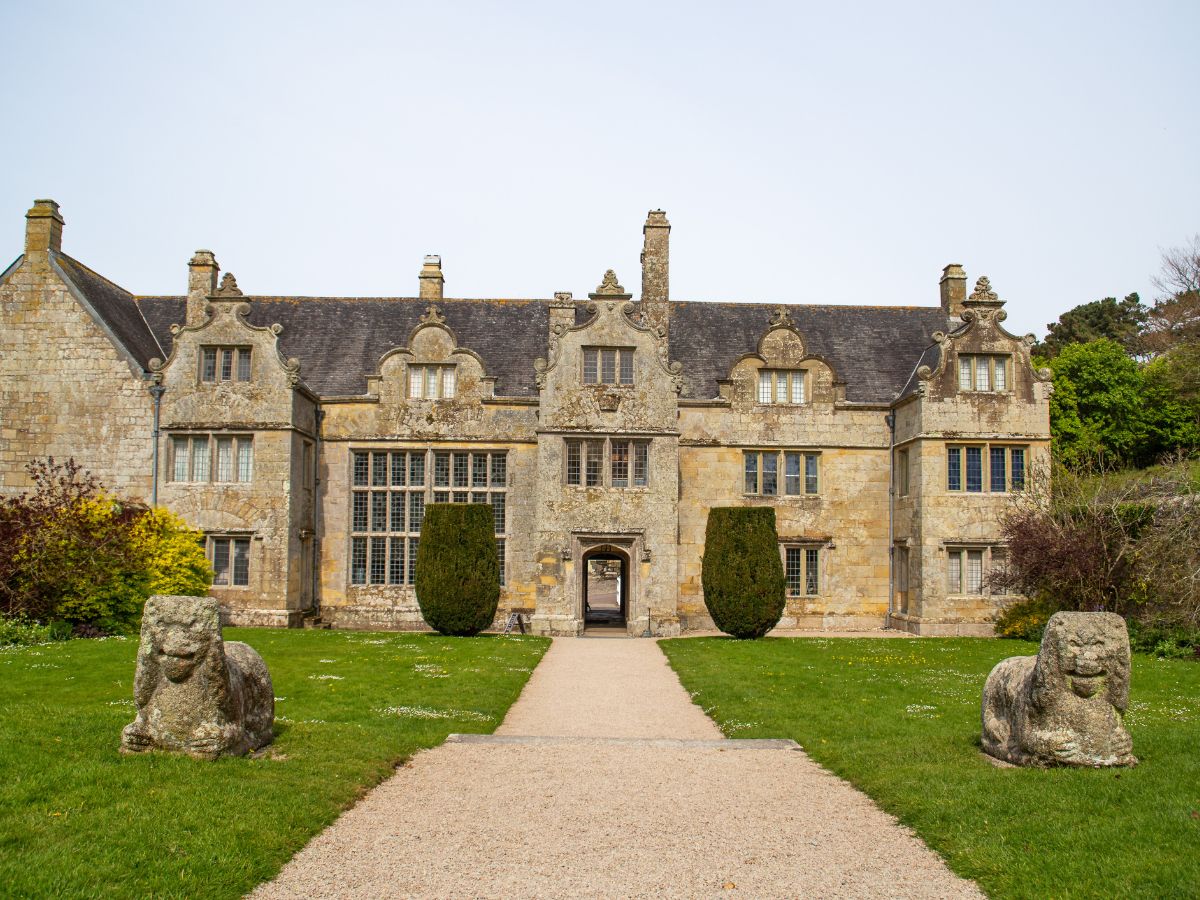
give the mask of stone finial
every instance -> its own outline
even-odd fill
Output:
[[[438,306],[431,304],[426,308],[426,312],[419,319],[419,324],[426,324],[441,325],[445,323],[445,318],[441,315]]]
[[[777,305],[770,318],[769,325],[773,328],[780,327],[795,328],[795,324],[790,315],[790,313],[786,307],[782,305]]]
[[[601,295],[621,295],[625,293],[624,289],[618,282],[617,277],[613,269],[607,269],[600,284],[594,292]]]
[[[237,283],[236,279],[232,273],[226,272],[222,277],[220,285],[217,289],[211,296],[216,299],[227,299],[240,298],[244,296]]]
[[[981,276],[977,281],[974,289],[967,301],[982,303],[994,303],[999,302],[999,298],[996,292],[991,289],[990,281],[987,276]]]
[[[26,253],[44,253],[48,251],[61,252],[61,243],[64,220],[60,212],[59,204],[51,199],[37,199],[25,215],[27,219],[25,249]]]
[[[562,292],[555,292],[553,300],[551,304],[551,308],[565,308],[569,306],[573,310],[575,303],[572,292],[568,291]]]
[[[984,685],[982,708],[982,748],[989,756],[1014,765],[1100,767],[1137,765],[1130,736],[1123,723],[1129,697],[1130,649],[1127,627],[1121,616],[1113,613],[1059,612],[1050,618],[1037,656],[1009,657],[995,666]]]
[[[444,277],[441,265],[441,259],[439,255],[430,254],[425,256],[422,268],[419,274],[419,295],[421,299],[432,300],[443,300],[444,286]]]
[[[241,755],[269,744],[273,740],[274,696],[270,675],[260,655],[244,643],[222,641],[218,602],[214,598],[155,595],[145,603],[133,690],[138,710],[136,718],[122,731],[121,750],[126,753],[162,750],[186,753],[197,758],[214,759],[223,755]]]

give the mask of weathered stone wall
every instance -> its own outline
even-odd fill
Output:
[[[60,461],[73,457],[117,494],[141,501],[150,500],[152,460],[152,403],[141,367],[109,335],[99,318],[87,310],[81,297],[74,295],[48,250],[27,253],[0,283],[0,491],[17,492],[30,487],[24,467],[31,459],[53,456]]]

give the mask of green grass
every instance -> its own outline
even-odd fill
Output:
[[[121,729],[136,712],[131,695],[137,640],[76,641],[0,651],[0,893],[9,896],[238,897],[272,875],[313,836],[414,751],[439,744],[451,732],[492,732],[517,696],[548,645],[546,639],[501,637],[447,638],[426,635],[226,629],[225,638],[246,641],[262,654],[271,672],[276,696],[276,742],[266,756],[205,762],[158,753],[123,758],[118,752]]]
[[[914,830],[960,874],[973,879],[992,897],[1200,897],[1200,664],[1134,655],[1128,724],[1141,765],[1132,770],[996,769],[980,756],[979,745],[981,691],[988,672],[1003,657],[1036,652],[1036,644],[982,639],[771,639],[741,642],[721,637],[662,641],[662,646],[686,688],[730,738],[795,738],[817,762],[856,785]]]

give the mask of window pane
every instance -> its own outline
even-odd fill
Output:
[[[496,544],[499,567],[500,584],[503,585],[506,583],[505,575],[506,563],[506,548],[504,539],[497,539]]]
[[[384,584],[386,575],[386,551],[387,539],[382,537],[374,537],[370,539],[371,551],[369,573],[370,584]]]
[[[414,584],[419,543],[419,538],[409,538],[408,545],[406,581],[409,585]]]
[[[600,486],[602,483],[603,441],[587,441],[586,446],[586,486]]]
[[[804,389],[805,379],[805,375],[803,371],[791,372],[791,403],[800,404],[805,402],[805,393]]]
[[[174,437],[172,441],[173,453],[173,469],[172,480],[182,482],[189,480],[190,472],[189,439],[185,437]]]
[[[966,581],[966,592],[976,594],[982,592],[982,570],[983,550],[969,550],[967,554]]]
[[[504,534],[506,530],[506,498],[504,493],[493,493],[491,500],[493,512],[495,534]]]
[[[956,594],[961,593],[962,575],[961,567],[962,551],[953,550],[947,552],[948,566],[948,589],[951,594]]]
[[[982,391],[988,391],[991,389],[989,375],[989,358],[985,356],[980,356],[976,358],[976,389]]]
[[[227,482],[232,480],[233,468],[233,438],[217,438],[217,453],[218,465],[216,481]]]
[[[953,491],[957,491],[962,489],[961,475],[961,448],[956,448],[952,447],[947,449],[947,470],[948,478],[947,489]]]
[[[409,478],[408,485],[415,487],[424,487],[425,483],[425,453],[423,452],[414,452],[409,454]]]
[[[566,461],[566,480],[568,485],[580,485],[582,482],[581,441],[566,441],[567,454]]]
[[[785,494],[790,495],[799,495],[801,491],[801,471],[800,466],[801,454],[794,452],[786,452],[785,457]]]
[[[620,383],[623,385],[632,385],[634,382],[633,367],[633,350],[622,350],[620,353]]]
[[[403,486],[405,482],[407,454],[403,453],[393,453],[390,458],[391,460],[391,482],[392,486]]]
[[[990,490],[994,492],[1004,492],[1007,486],[1006,469],[1006,447],[991,447],[989,455],[990,471]]]
[[[775,372],[776,382],[775,402],[783,404],[788,402],[787,372]]]
[[[408,370],[409,378],[409,395],[411,399],[418,399],[423,396],[424,372],[421,367],[409,366]]]
[[[210,347],[203,348],[202,376],[202,380],[208,382],[216,382],[217,360],[217,353],[216,348]]]
[[[192,460],[192,480],[203,482],[210,480],[211,459],[210,454],[210,443],[207,436],[193,437],[191,446]]]
[[[352,531],[366,531],[368,527],[368,513],[369,495],[365,492],[357,492],[353,494],[352,525]]]
[[[371,482],[372,486],[386,486],[388,482],[388,465],[387,454],[383,452],[375,452],[371,454],[372,462]]]
[[[634,486],[646,486],[648,482],[648,444],[643,442],[634,444],[634,455],[633,482]]]
[[[433,482],[434,486],[449,486],[450,470],[450,453],[438,451],[434,455],[434,463]]]
[[[386,492],[379,491],[371,493],[371,531],[382,532],[387,530],[388,496]]]
[[[966,488],[968,492],[982,492],[982,447],[966,447]]]
[[[1003,391],[1007,389],[1007,357],[998,356],[994,358],[994,386],[996,391]]]
[[[455,453],[453,456],[453,487],[469,487],[469,456],[465,453]]]
[[[228,381],[232,379],[233,365],[233,350],[229,348],[222,348],[220,352],[221,362],[221,381]]]
[[[1011,485],[1013,490],[1023,490],[1025,485],[1025,452],[1024,448],[1011,448]]]
[[[787,589],[787,593],[792,596],[801,595],[803,583],[803,548],[789,547],[785,549],[785,570]]]
[[[464,491],[455,491],[453,494],[453,503],[468,503],[468,492]]]
[[[251,380],[251,348],[240,348],[237,352],[238,369],[237,380],[247,382]]]
[[[405,549],[405,539],[401,537],[391,538],[389,542],[388,583],[392,585],[398,585],[403,583],[404,579]],[[394,495],[402,497],[404,495]]]
[[[405,517],[406,493],[398,491],[390,494],[390,531],[395,532],[401,532],[405,531]]]
[[[249,559],[250,539],[237,539],[232,542],[234,551],[233,562],[233,584],[241,586],[249,585]]]
[[[420,532],[423,521],[425,498],[423,493],[414,491],[409,493],[409,517],[408,528],[409,532]]]
[[[433,503],[450,503],[450,491],[435,491],[433,495]]]
[[[598,349],[584,349],[584,374],[583,379],[585,384],[593,384],[598,382]]]
[[[238,482],[247,483],[252,480],[253,456],[253,444],[251,438],[239,438],[237,444]]]
[[[767,404],[771,402],[772,396],[772,373],[768,370],[760,370],[759,377],[758,403],[763,404]]]
[[[819,551],[815,548],[808,548],[805,550],[806,558],[805,572],[806,576],[805,593],[811,596],[819,594]]]
[[[775,453],[762,453],[762,495],[776,495],[778,492],[777,477],[778,471],[778,455]]]
[[[744,492],[748,494],[756,494],[758,491],[758,460],[759,454],[755,453],[745,453],[745,469]]]
[[[362,452],[357,452],[353,454],[353,484],[356,486],[367,486],[369,478],[369,454]]]
[[[490,456],[490,484],[494,487],[506,487],[506,456],[502,453],[492,453]]]
[[[351,584],[366,584],[367,557],[367,538],[357,537],[352,539],[351,570]]]
[[[456,392],[456,369],[452,366],[442,367],[442,397],[448,399],[454,397]]]
[[[603,349],[601,352],[601,382],[605,384],[614,384],[616,381],[616,351],[612,349]]]
[[[488,479],[488,455],[480,453],[472,455],[471,462],[471,483],[472,487],[486,487]]]
[[[971,358],[967,356],[959,356],[959,386],[960,390],[971,390],[972,386],[972,369]]]
[[[629,442],[625,440],[612,440],[611,445],[611,486],[616,487],[627,487],[629,476]]]
[[[212,561],[214,573],[213,583],[217,585],[228,585],[230,576],[230,554],[229,539],[219,538],[212,541],[213,557]]]
[[[471,495],[471,504],[486,504],[490,502],[488,493],[485,491],[474,491]]]
[[[434,399],[438,397],[437,388],[437,383],[438,369],[434,366],[429,366],[424,368],[425,378],[425,386],[424,395],[425,399]]]
[[[819,486],[818,481],[818,466],[819,456],[816,454],[805,454],[805,494],[814,494],[818,493]]]

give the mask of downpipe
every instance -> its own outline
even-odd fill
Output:
[[[148,387],[153,401],[152,442],[153,440],[152,455],[152,482],[151,505],[155,509],[158,505],[158,497],[160,449],[160,422],[162,397],[166,389],[162,384],[157,382]]]
[[[894,509],[896,492],[895,453],[895,434],[896,417],[894,412],[889,412],[884,419],[889,429],[889,461],[888,554],[889,570],[887,616],[883,627],[890,627],[890,622],[894,612],[895,584],[895,552],[894,529]]]

